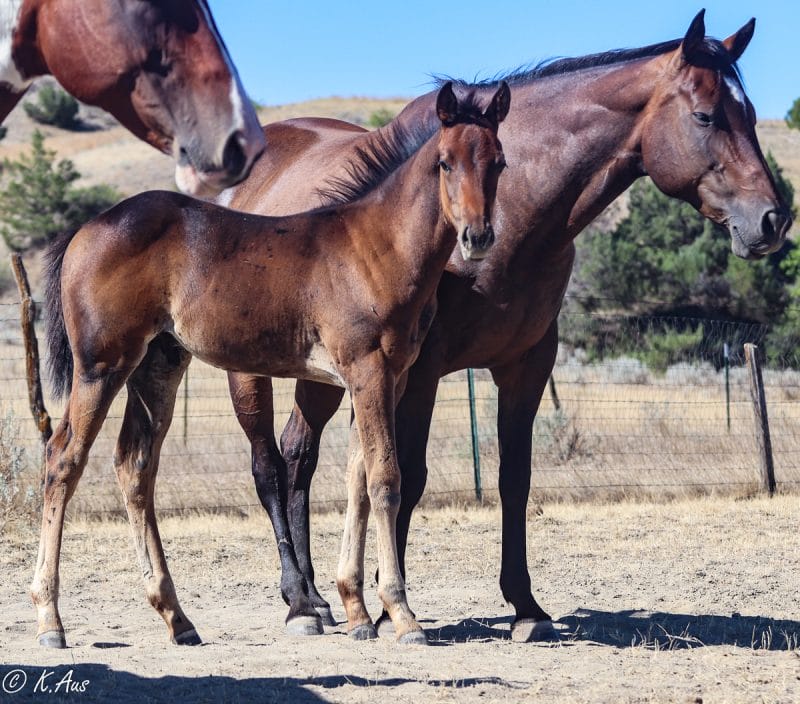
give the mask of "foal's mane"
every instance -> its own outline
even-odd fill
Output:
[[[410,125],[396,119],[371,133],[367,145],[356,147],[356,156],[349,161],[345,168],[348,176],[328,178],[325,188],[318,189],[318,193],[326,207],[349,203],[362,197],[383,183],[389,175],[409,159],[438,132],[441,122],[433,111],[421,121],[410,121]],[[490,126],[486,117],[475,93],[471,91],[459,97],[458,114],[454,123],[469,123]]]
[[[466,88],[478,88],[493,87],[504,80],[511,86],[528,84],[539,79],[568,74],[583,70],[617,65],[641,59],[650,58],[675,50],[681,45],[682,39],[677,39],[637,48],[617,49],[585,56],[548,59],[532,66],[526,65],[505,74],[500,74],[484,80],[469,82],[444,76],[434,76],[434,82],[437,87],[449,81]],[[739,69],[724,45],[718,40],[706,36],[701,45],[702,67],[720,71],[725,75],[741,80]]]

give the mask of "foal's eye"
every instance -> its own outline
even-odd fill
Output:
[[[713,121],[712,117],[708,114],[703,112],[693,112],[692,116],[699,124],[703,126],[707,126],[711,125]]]
[[[450,165],[446,162],[443,160],[439,160],[438,165],[443,172],[448,173],[452,171],[452,169]]]

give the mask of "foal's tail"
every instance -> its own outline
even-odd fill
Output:
[[[53,395],[57,399],[64,398],[71,390],[74,363],[72,352],[66,332],[61,294],[61,275],[64,255],[68,246],[76,233],[68,231],[55,238],[45,251],[45,296],[44,317],[46,324],[46,335],[48,350],[48,367]]]

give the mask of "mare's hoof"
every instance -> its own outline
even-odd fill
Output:
[[[428,645],[427,636],[423,630],[415,630],[404,634],[398,638],[398,643],[405,645]]]
[[[334,617],[331,610],[332,609],[328,606],[315,607],[315,608],[322,622],[323,627],[324,626],[334,627],[338,625],[338,623]]]
[[[193,628],[175,635],[171,638],[171,642],[176,645],[188,645],[190,646],[202,644],[202,641],[196,630]]]
[[[323,634],[322,622],[319,616],[298,616],[291,619],[286,622],[286,633],[292,636],[311,636]]]
[[[376,622],[376,629],[379,636],[383,638],[395,638],[396,634],[394,625],[387,614],[382,614]]]
[[[38,644],[43,647],[57,649],[63,649],[67,648],[64,631],[49,631],[38,635]]]
[[[515,642],[530,642],[555,639],[557,636],[551,620],[536,620],[529,618],[523,618],[514,622],[511,627],[511,639]]]
[[[348,632],[349,637],[354,640],[360,641],[376,639],[378,636],[377,632],[373,624],[364,624],[357,626]]]

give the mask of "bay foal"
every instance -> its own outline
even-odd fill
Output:
[[[200,639],[178,602],[158,534],[153,499],[159,451],[171,417],[177,385],[192,354],[220,368],[252,374],[306,378],[340,385],[351,392],[366,472],[366,494],[358,481],[349,490],[370,503],[376,518],[380,572],[379,594],[402,642],[421,643],[426,639],[408,606],[396,548],[395,523],[401,496],[394,436],[394,411],[408,367],[413,363],[436,308],[435,291],[445,265],[457,241],[465,258],[482,258],[494,240],[491,216],[499,175],[506,162],[496,133],[509,108],[509,88],[503,83],[483,111],[471,99],[459,103],[449,83],[438,92],[436,111],[440,125],[436,134],[421,143],[410,135],[389,144],[358,175],[357,201],[284,219],[247,215],[167,192],[147,192],[121,203],[51,248],[47,312],[51,365],[56,391],[72,386],[63,418],[49,444],[40,548],[31,594],[38,611],[38,637],[42,646],[65,647],[64,628],[58,611],[59,557],[65,507],[81,475],[90,448],[118,391],[127,382],[129,398],[114,460],[150,602],[164,618],[174,643],[195,644]],[[273,522],[282,561],[282,592],[290,607],[286,625],[301,632],[322,630],[294,556],[278,474],[271,466],[253,465],[258,493]],[[338,579],[351,633],[372,624],[362,606],[363,558],[344,553]],[[251,407],[270,411],[258,421],[271,425],[271,394],[235,397],[240,417]],[[363,510],[350,531],[363,537],[367,520]],[[267,451],[279,458],[274,439],[267,438]],[[250,434],[264,434],[266,426],[257,425]]]
[[[150,0],[1,0],[0,5],[0,122],[6,117],[38,76],[52,74],[67,91],[85,103],[105,108],[136,136],[176,159],[176,182],[183,191],[194,194],[215,193],[245,178],[266,144],[254,111],[216,27],[206,0],[173,0],[158,2]]]
[[[408,378],[407,389],[397,409],[397,440],[402,477],[402,499],[397,528],[401,566],[412,511],[423,492],[427,473],[425,452],[439,376],[468,367],[488,367],[498,388],[499,489],[502,508],[501,591],[516,613],[511,636],[522,641],[551,632],[551,619],[534,598],[528,566],[526,510],[531,474],[531,428],[557,352],[557,319],[572,268],[575,250],[573,240],[609,203],[640,177],[648,174],[666,194],[687,201],[708,218],[727,227],[735,255],[757,259],[780,247],[791,220],[764,160],[755,132],[755,112],[743,89],[736,65],[754,33],[753,20],[722,42],[705,36],[703,13],[698,14],[683,38],[645,47],[561,60],[508,76],[514,101],[500,132],[509,165],[509,177],[500,180],[495,221],[499,242],[480,263],[450,259],[439,288],[437,315]],[[274,148],[257,164],[251,179],[221,196],[236,209],[274,215],[303,210],[321,203],[327,180],[344,176],[351,162],[385,136],[408,129],[434,130],[434,92],[414,100],[386,127],[374,133],[340,121],[308,118],[270,124],[263,129]],[[309,495],[323,428],[340,404],[341,389],[303,379],[297,383],[294,409],[280,440],[289,472],[290,525],[299,563],[309,583],[310,597],[322,614],[330,614],[328,604],[316,590],[309,541]],[[255,398],[267,380],[234,373],[231,380],[241,398]],[[253,438],[253,462],[272,462],[261,437]],[[493,83],[461,87],[485,94],[494,90]],[[249,424],[258,425],[250,407]]]

